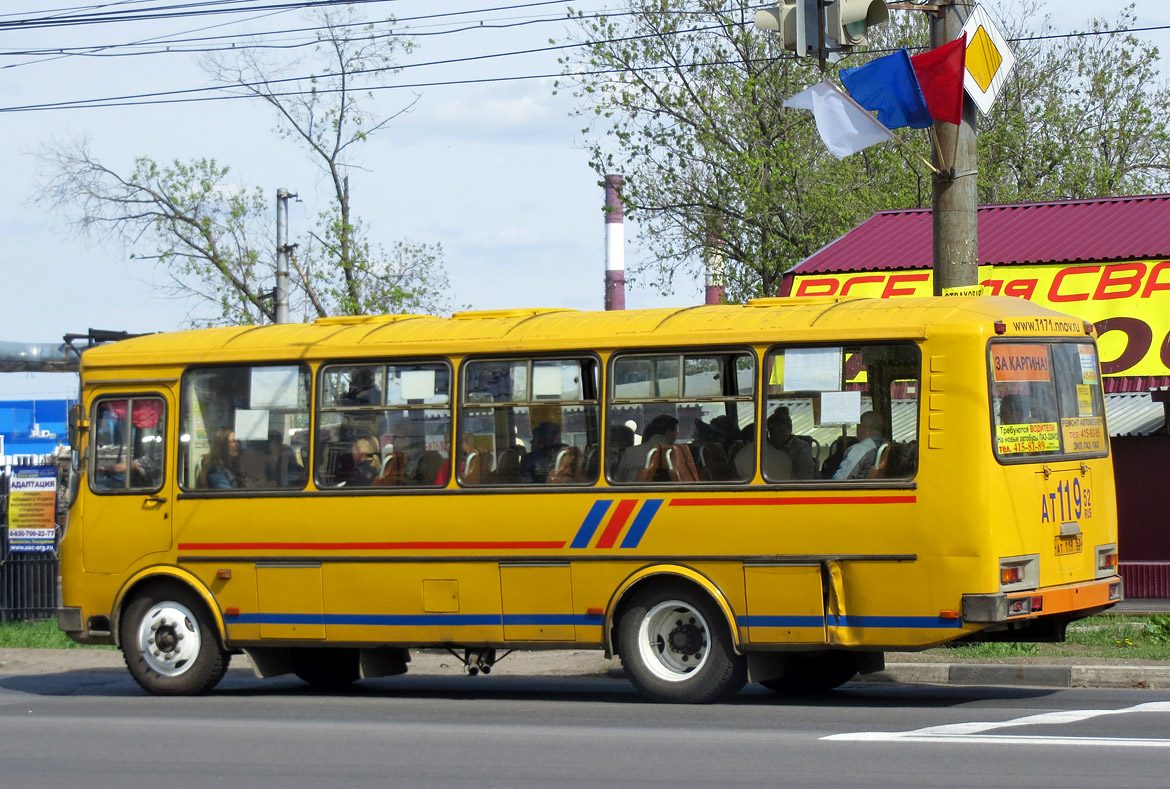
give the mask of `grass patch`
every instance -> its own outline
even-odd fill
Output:
[[[1107,615],[1092,617],[1075,622],[1068,627],[1065,643],[1025,643],[997,642],[938,648],[930,651],[944,653],[954,658],[977,659],[997,659],[1017,657],[1042,657],[1056,660],[1063,657],[1110,658],[1120,659],[1170,661],[1170,614],[1156,614],[1148,616]]]
[[[0,648],[40,648],[63,649],[84,648],[113,649],[116,647],[100,645],[93,646],[78,644],[57,628],[56,620],[41,620],[39,621],[15,621],[0,623]]]

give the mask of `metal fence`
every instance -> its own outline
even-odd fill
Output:
[[[58,560],[55,546],[53,552],[37,553],[14,552],[10,550],[8,531],[8,509],[10,480],[14,470],[27,465],[57,465],[53,456],[35,457],[21,456],[14,465],[0,465],[0,578],[0,621],[52,619],[55,615],[58,604]],[[58,484],[58,508],[63,498],[62,485]],[[58,523],[62,516],[58,509]]]

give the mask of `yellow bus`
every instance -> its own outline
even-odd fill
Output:
[[[654,701],[703,702],[727,697],[752,680],[782,694],[824,691],[884,665],[884,654],[969,640],[1063,640],[1066,624],[1121,600],[1114,491],[1096,347],[1091,325],[1011,297],[957,297],[941,299],[786,298],[687,308],[598,313],[550,309],[328,318],[306,325],[218,328],[145,336],[94,347],[82,355],[81,396],[70,429],[78,475],[61,547],[62,601],[58,626],[80,643],[119,644],[134,679],[151,694],[198,694],[213,689],[233,654],[246,653],[260,677],[290,673],[323,687],[407,671],[411,648],[450,649],[474,672],[489,670],[502,650],[593,648],[618,656],[635,688]]]

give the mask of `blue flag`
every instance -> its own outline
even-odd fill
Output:
[[[890,129],[908,126],[916,128],[931,127],[933,121],[907,51],[904,47],[898,52],[876,59],[860,67],[840,70],[840,79],[851,95],[860,105],[869,110],[877,110],[877,119]]]

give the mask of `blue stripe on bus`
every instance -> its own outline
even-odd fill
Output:
[[[959,618],[943,618],[936,616],[870,616],[849,615],[837,617],[831,617],[830,626],[865,628],[904,628],[921,629],[944,628],[960,628],[962,623]]]
[[[579,614],[511,614],[502,616],[497,614],[416,614],[392,615],[330,614],[252,613],[224,616],[227,624],[279,624],[417,626],[438,625],[450,626],[511,625],[601,625],[605,619],[601,615]]]
[[[961,620],[936,617],[900,616],[853,616],[829,617],[827,625],[835,627],[870,628],[905,628],[916,629],[961,628]],[[820,627],[826,624],[825,618],[817,616],[751,615],[736,618],[739,626],[756,627]]]
[[[825,621],[823,616],[794,616],[772,615],[749,615],[740,617],[737,620],[740,626],[757,627],[824,627]]]
[[[619,548],[637,548],[646,530],[663,503],[663,499],[648,499],[643,504],[635,518],[621,544]]]
[[[592,540],[595,531],[602,521],[612,501],[606,500],[599,500],[594,503],[570,545],[571,548],[578,549],[587,548]]]

